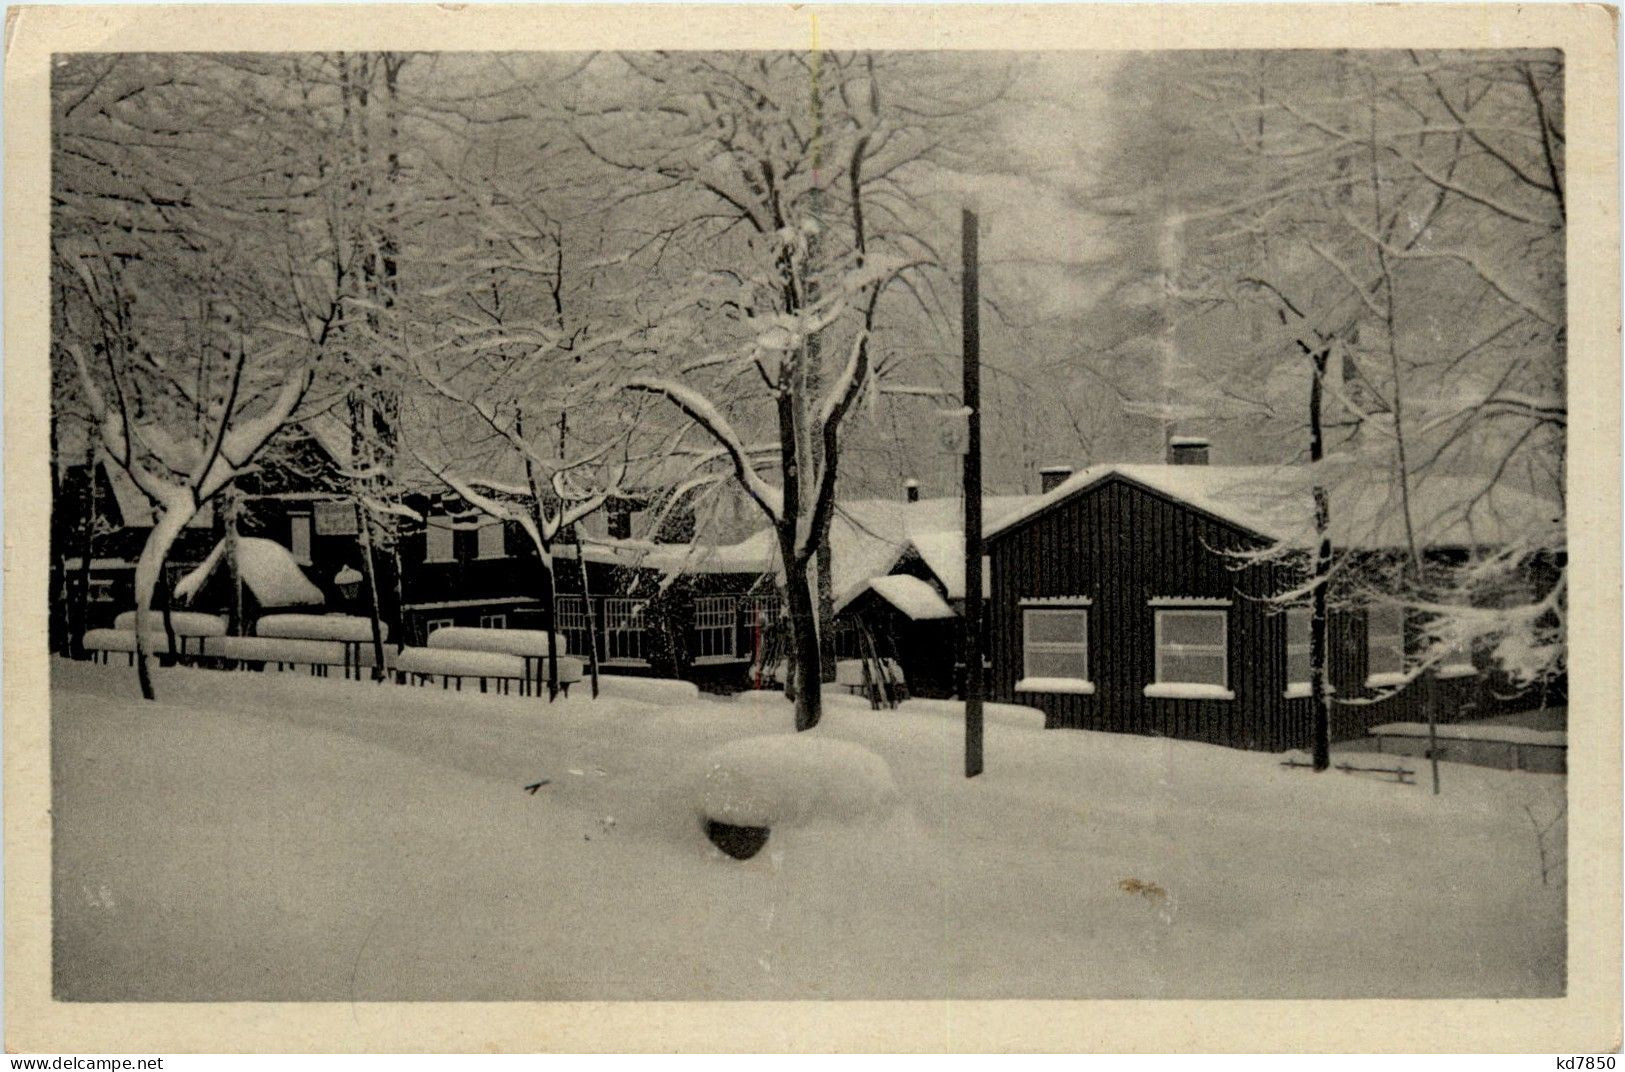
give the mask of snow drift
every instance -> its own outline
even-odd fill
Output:
[[[704,819],[742,827],[773,827],[783,825],[805,825],[821,821],[867,822],[885,819],[896,811],[902,798],[885,760],[864,746],[800,734],[747,737],[715,748],[705,759],[705,772],[698,789],[698,810]]]

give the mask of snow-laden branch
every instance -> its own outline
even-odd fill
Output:
[[[637,377],[626,383],[627,389],[665,397],[716,441],[732,462],[737,479],[746,492],[775,525],[781,523],[784,515],[783,491],[763,478],[755,469],[749,451],[731,423],[701,392],[687,385],[672,380],[650,377]]]

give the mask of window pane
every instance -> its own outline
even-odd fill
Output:
[[[1307,648],[1311,641],[1311,611],[1306,608],[1289,608],[1286,617],[1286,635],[1289,648],[1296,647]]]
[[[1382,637],[1397,641],[1403,637],[1403,616],[1401,608],[1384,606],[1373,606],[1368,609],[1367,616],[1368,634],[1373,637]]]
[[[505,556],[505,526],[501,521],[482,525],[478,530],[478,556],[484,558],[501,557]]]
[[[1087,655],[1082,650],[1070,651],[1029,650],[1026,655],[1025,676],[1034,677],[1073,678],[1088,681]]]
[[[1087,611],[1079,609],[1059,610],[1041,610],[1029,609],[1025,611],[1026,637],[1029,643],[1082,643],[1085,638]]]
[[[448,519],[431,518],[428,523],[426,534],[426,559],[433,561],[448,561],[454,558],[453,530]]]
[[[1220,654],[1201,654],[1179,653],[1165,650],[1161,660],[1160,682],[1198,683],[1222,686],[1226,684],[1225,657]]]
[[[292,515],[290,519],[291,527],[290,549],[295,560],[301,563],[311,562],[312,519],[310,515]]]
[[[1385,641],[1377,637],[1372,637],[1369,647],[1368,674],[1399,673],[1404,671],[1404,657],[1403,648],[1397,644]]]
[[[1161,623],[1161,641],[1166,644],[1203,645],[1218,646],[1224,644],[1224,630],[1225,616],[1223,611],[1202,612],[1158,612]]]
[[[1311,662],[1308,650],[1296,651],[1289,651],[1287,661],[1287,677],[1288,683],[1308,683],[1310,679]]]

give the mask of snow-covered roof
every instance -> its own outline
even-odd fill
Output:
[[[990,540],[1107,480],[1119,477],[1181,502],[1248,531],[1277,542],[1307,546],[1314,541],[1314,507],[1309,466],[1228,466],[1141,464],[1108,464],[1088,468],[984,529]],[[1409,499],[1418,536],[1427,546],[1495,546],[1561,522],[1562,510],[1555,502],[1480,478],[1430,474],[1413,482]],[[1396,548],[1407,544],[1399,487],[1377,476],[1327,475],[1331,501],[1331,536],[1335,546],[1364,549]]]
[[[353,453],[352,433],[348,424],[342,419],[330,413],[319,413],[300,421],[299,425],[333,462],[342,468],[351,467]]]
[[[940,497],[910,502],[880,499],[847,500],[838,503],[830,528],[833,603],[837,612],[868,588],[869,579],[890,574],[906,552],[914,550],[943,583],[950,599],[964,598],[963,529],[963,500],[956,497]],[[1000,518],[1027,508],[1037,496],[984,496],[983,518]]]
[[[889,575],[869,579],[869,587],[907,617],[916,621],[945,619],[955,617],[954,612],[931,585],[917,577],[906,575]]]
[[[238,537],[237,563],[243,582],[263,607],[318,606],[325,602],[323,594],[304,574],[288,549],[272,540],[256,537]],[[184,601],[194,598],[225,557],[228,541],[221,540],[205,560],[178,583],[174,591],[175,597]]]

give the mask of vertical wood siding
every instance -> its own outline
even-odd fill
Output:
[[[990,541],[992,597],[988,606],[993,664],[989,688],[995,699],[1038,707],[1046,713],[1046,726],[1165,736],[1257,750],[1276,751],[1310,746],[1311,701],[1287,698],[1285,617],[1266,600],[1286,583],[1271,563],[1241,567],[1225,552],[1259,546],[1256,536],[1118,476]],[[1159,596],[1230,598],[1228,613],[1230,701],[1146,698],[1142,689],[1155,679],[1154,612],[1148,601]],[[1021,600],[1037,596],[1089,596],[1089,661],[1094,695],[1015,693],[1023,663]],[[1332,738],[1339,741],[1364,736],[1369,727],[1382,722],[1426,720],[1425,689],[1432,688],[1441,722],[1531,706],[1530,701],[1500,697],[1489,674],[1417,685],[1374,704],[1334,704]],[[1366,651],[1363,615],[1349,610],[1333,613],[1330,639],[1331,677],[1338,697],[1365,699]],[[1467,701],[1479,706],[1463,713]]]

